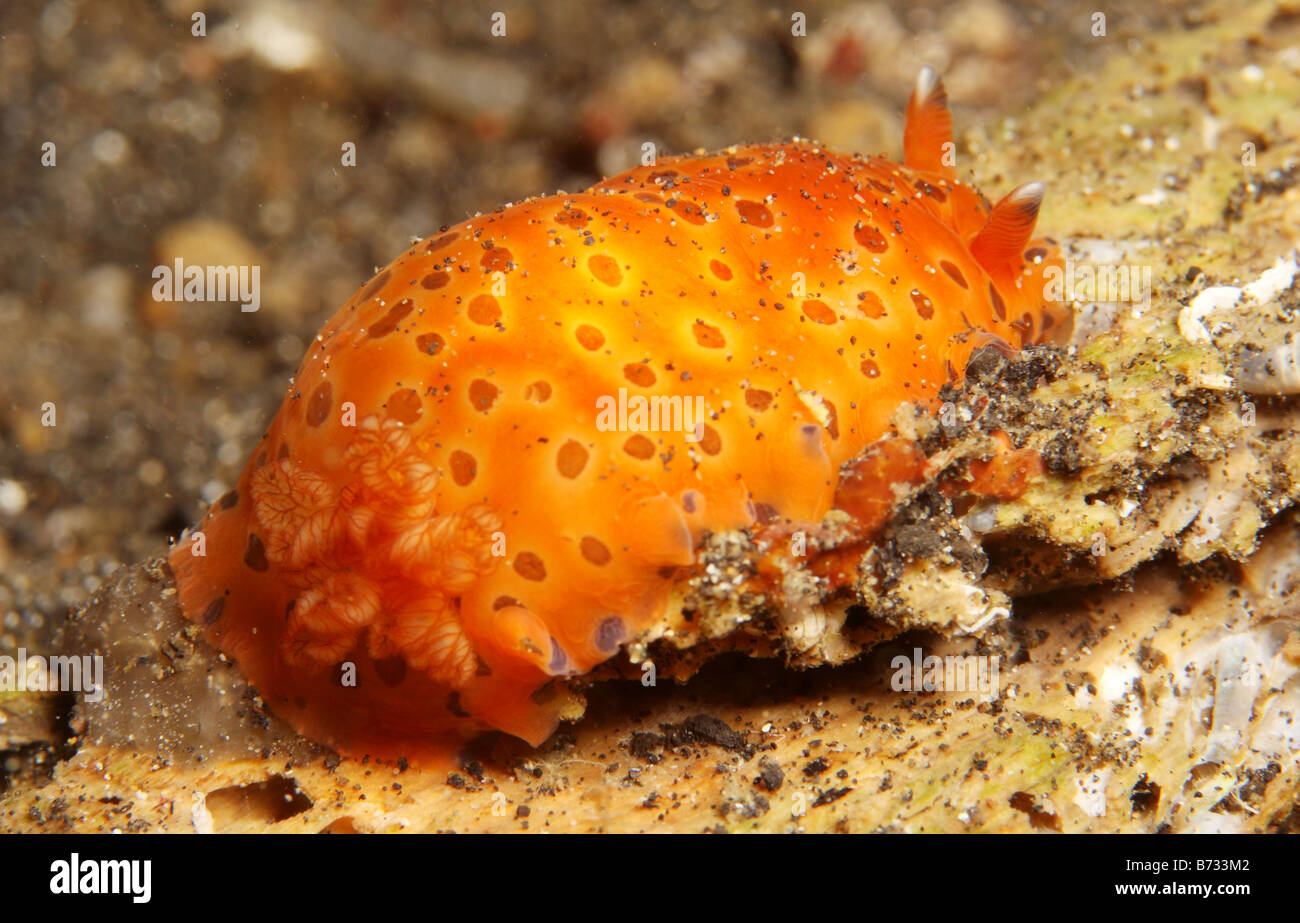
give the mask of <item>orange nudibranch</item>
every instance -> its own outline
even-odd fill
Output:
[[[607,179],[585,192],[531,199],[464,222],[418,243],[371,279],[324,325],[236,486],[212,506],[200,525],[203,541],[182,540],[170,553],[184,612],[238,665],[273,710],[309,736],[348,752],[410,756],[491,728],[540,744],[557,725],[556,705],[538,691],[552,679],[590,671],[663,614],[672,586],[706,534],[779,518],[815,524],[835,503],[841,468],[891,432],[890,419],[903,401],[931,408],[942,385],[962,375],[972,348],[992,339],[1016,349],[1042,334],[1046,314],[1034,261],[1023,257],[1044,191],[1039,183],[1021,186],[993,206],[953,169],[951,127],[942,83],[927,68],[908,106],[904,162],[838,154],[799,140],[668,159]],[[892,446],[885,463],[859,465],[841,493],[857,515],[883,519],[889,494],[860,478],[917,468],[910,449]]]

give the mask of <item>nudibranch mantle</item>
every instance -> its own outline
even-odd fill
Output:
[[[668,159],[605,180],[586,192],[529,199],[423,239],[369,281],[323,328],[237,484],[171,552],[183,610],[211,643],[235,660],[271,708],[309,736],[350,752],[399,753],[492,727],[539,744],[559,720],[545,687],[553,678],[588,672],[658,618],[707,534],[775,523],[815,523],[835,507],[853,512],[889,497],[890,478],[915,472],[915,455],[886,441],[901,403],[933,408],[942,385],[961,376],[972,350],[988,342],[1014,349],[1038,337],[1050,321],[1027,249],[1043,191],[1038,183],[1019,187],[994,206],[955,174],[946,95],[927,69],[908,104],[902,165],[877,157],[843,156],[799,140]]]

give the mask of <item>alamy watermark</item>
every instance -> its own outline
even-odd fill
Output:
[[[1072,257],[1067,257],[1062,265],[1049,265],[1044,270],[1043,300],[1053,303],[1083,302],[1088,303],[1129,303],[1138,304],[1145,308],[1150,306],[1152,283],[1152,269],[1150,265],[1116,264],[1078,262]]]
[[[211,302],[238,301],[242,312],[250,313],[258,311],[260,306],[260,266],[254,265],[207,266],[187,265],[178,256],[172,266],[156,265],[151,274],[155,282],[151,293],[156,302]]]
[[[641,432],[684,432],[686,441],[697,442],[702,439],[705,413],[703,396],[659,396],[629,395],[627,388],[619,388],[617,396],[603,395],[596,399],[597,416],[596,423],[598,431]]]
[[[891,689],[900,692],[955,692],[978,693],[985,700],[995,698],[1000,692],[1000,657],[996,655],[924,655],[923,648],[915,647],[910,658],[900,653],[891,660]]]
[[[67,860],[55,860],[51,865],[50,891],[54,894],[130,894],[134,903],[148,903],[151,898],[151,883],[152,859],[134,860],[82,859],[78,853],[73,852]]]
[[[27,655],[26,648],[18,648],[16,657],[0,654],[0,692],[83,692],[87,702],[100,702],[103,697],[103,655],[63,656]]]

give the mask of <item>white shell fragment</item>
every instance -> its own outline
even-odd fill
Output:
[[[1265,352],[1243,351],[1238,378],[1243,390],[1254,393],[1284,395],[1300,393],[1300,341],[1292,334],[1287,341],[1277,345]]]
[[[1219,342],[1224,335],[1239,328],[1247,314],[1265,315],[1277,299],[1296,284],[1300,266],[1294,251],[1289,255],[1278,259],[1255,280],[1242,286],[1212,286],[1197,293],[1180,313],[1178,319],[1179,331],[1188,342],[1195,344],[1217,344],[1228,349],[1227,342]],[[1261,394],[1300,394],[1300,345],[1293,332],[1287,332],[1282,340],[1261,348],[1246,345],[1241,351],[1236,372],[1236,385],[1246,392]]]
[[[1284,340],[1262,351],[1244,350],[1240,362],[1239,381],[1243,390],[1264,394],[1300,394],[1300,344],[1292,331]],[[1245,294],[1266,305],[1293,286],[1299,269],[1294,251],[1289,258],[1280,259],[1257,280],[1245,287]]]
[[[1180,313],[1178,323],[1180,333],[1191,343],[1213,343],[1213,335],[1204,322],[1209,315],[1234,307],[1243,295],[1243,289],[1232,286],[1215,286],[1200,291]]]
[[[1262,304],[1272,300],[1291,287],[1300,268],[1297,264],[1294,251],[1290,257],[1280,258],[1254,282],[1247,284],[1244,288],[1245,294]]]

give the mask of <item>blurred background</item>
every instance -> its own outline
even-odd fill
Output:
[[[1195,4],[1147,3],[1141,12],[1110,10],[1104,36],[1094,36],[1096,3],[971,0],[765,3],[704,0],[694,2],[449,0],[144,2],[121,0],[4,0],[0,7],[0,648],[39,647],[71,606],[79,605],[120,564],[154,555],[233,483],[316,330],[362,281],[419,237],[506,202],[561,189],[578,190],[635,164],[646,141],[662,155],[801,134],[842,150],[899,155],[902,106],[923,63],[940,70],[950,91],[957,133],[1011,117],[1066,77],[1086,73],[1151,30],[1198,20]],[[190,264],[261,266],[261,309],[243,314],[236,305],[154,302],[152,269],[179,258]],[[355,145],[355,167],[342,163],[348,143]]]

